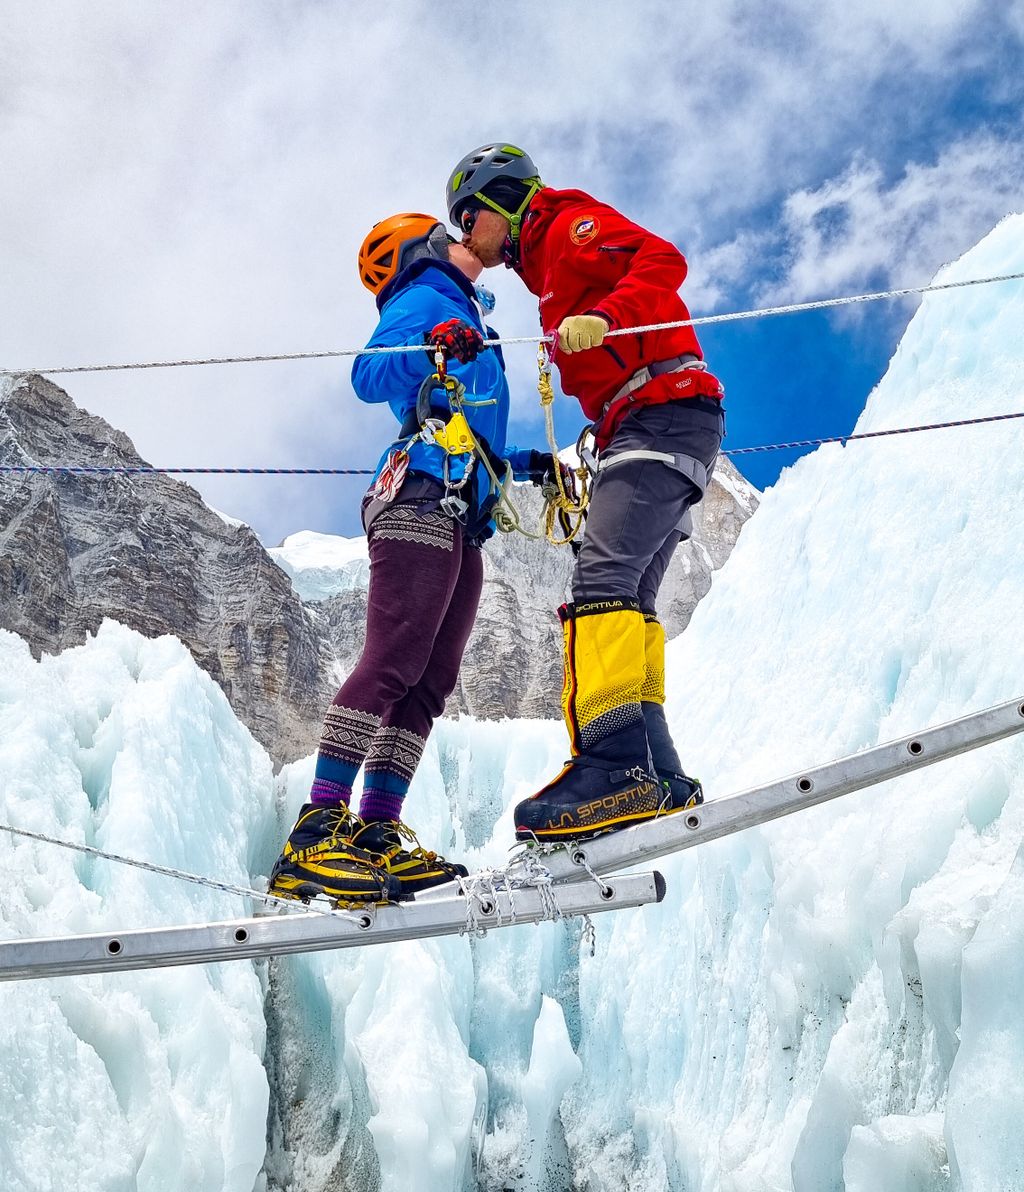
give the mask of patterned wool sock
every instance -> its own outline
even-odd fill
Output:
[[[373,787],[365,787],[360,801],[359,816],[366,822],[386,820],[387,821],[400,821],[404,799],[403,795]]]
[[[322,805],[349,805],[353,784],[380,723],[380,716],[333,703],[327,710],[321,734],[310,801]]]
[[[309,802],[319,805],[339,806],[343,804],[347,806],[350,802],[352,790],[350,785],[340,784],[327,779],[315,778],[310,791]]]
[[[390,725],[379,729],[367,754],[365,765],[365,783],[360,805],[360,817],[369,820],[399,820],[403,801],[406,795],[426,744],[426,738],[406,729]]]

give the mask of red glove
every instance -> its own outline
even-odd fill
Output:
[[[453,318],[435,326],[431,331],[429,337],[430,343],[444,352],[446,358],[454,358],[464,364],[475,360],[484,347],[483,338],[479,331],[461,320]]]

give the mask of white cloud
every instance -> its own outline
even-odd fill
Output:
[[[1020,210],[1024,194],[1024,146],[1019,139],[982,135],[956,142],[933,164],[910,163],[899,178],[889,183],[877,162],[856,161],[840,176],[813,189],[801,190],[786,199],[780,228],[785,277],[762,289],[758,298],[771,302],[786,302],[856,291],[864,287],[913,286],[930,282],[939,265],[959,255],[1011,210]]]
[[[771,233],[744,231],[730,241],[704,249],[690,260],[686,286],[687,300],[695,311],[708,311],[723,307],[732,292],[748,287],[751,276],[760,272],[775,246]]]

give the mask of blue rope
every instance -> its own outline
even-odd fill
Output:
[[[7,465],[0,465],[0,473],[17,474],[56,473],[78,475],[155,474],[196,474],[369,476],[375,474],[373,469],[316,468],[173,467],[133,466]],[[832,443],[840,443],[845,446],[848,442],[920,432],[969,426],[1024,418],[1024,411],[1012,413],[870,432],[745,447],[723,450],[721,454],[729,457],[754,453],[814,447]]]
[[[851,441],[868,439],[941,429],[954,428],[1024,418],[1024,411],[1013,413],[886,430],[773,444],[754,446],[725,450],[721,454],[728,456],[733,456],[761,452],[810,447],[839,442],[844,446]]]
[[[230,474],[253,475],[323,475],[327,476],[374,475],[374,469],[312,468],[256,468],[234,467],[193,467],[113,466],[25,465],[0,465],[0,473],[56,473],[80,475],[159,474]]]

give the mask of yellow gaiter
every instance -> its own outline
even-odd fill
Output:
[[[573,755],[588,751],[596,742],[642,717],[640,701],[646,673],[645,654],[645,623],[636,601],[615,598],[565,605],[558,611],[563,624],[564,667],[562,706]]]
[[[643,614],[644,622],[645,677],[641,689],[640,699],[644,702],[664,704],[665,700],[665,631],[655,614]]]

